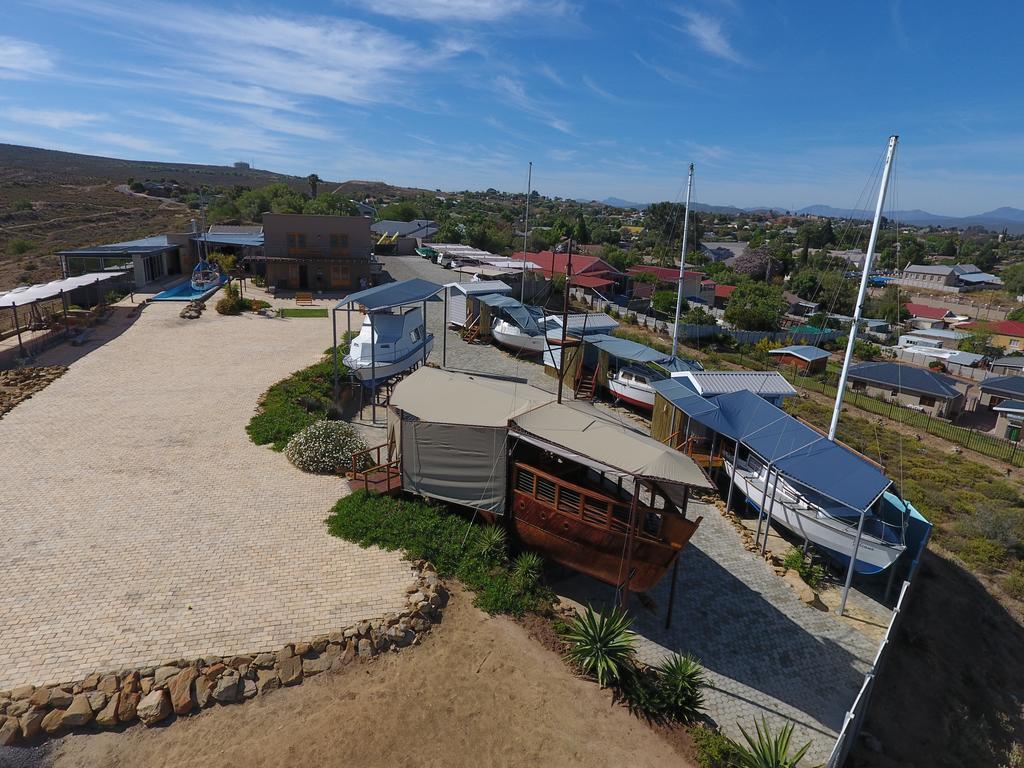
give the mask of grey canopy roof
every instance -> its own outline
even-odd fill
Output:
[[[501,310],[505,314],[521,328],[529,333],[537,334],[542,333],[537,321],[542,313],[536,308],[525,305],[511,297],[506,295],[492,293],[478,296],[477,301],[490,307]]]
[[[632,362],[653,364],[671,372],[694,371],[703,370],[701,365],[696,362],[673,357],[642,344],[628,340],[604,334],[589,334],[583,338],[585,343],[595,347],[615,358]]]
[[[39,301],[54,298],[78,288],[117,278],[123,278],[126,273],[122,271],[111,271],[99,273],[91,273],[26,287],[17,288],[5,293],[0,293],[0,307],[23,306]]]
[[[396,307],[428,301],[441,301],[437,294],[444,290],[444,286],[414,277],[414,279],[388,283],[351,294],[342,300],[335,306],[336,310],[361,305],[371,312],[387,310]]]

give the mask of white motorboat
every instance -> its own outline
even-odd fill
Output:
[[[634,365],[629,365],[609,374],[608,379],[608,389],[614,398],[628,403],[634,406],[648,410],[652,410],[655,402],[655,392],[651,385],[652,381],[663,379],[664,375],[650,368]]]
[[[348,354],[344,356],[343,362],[361,381],[368,384],[384,380],[415,367],[428,357],[432,349],[434,339],[433,334],[425,332],[423,313],[419,306],[402,313],[378,313],[365,315],[359,334],[351,341]]]
[[[542,354],[548,347],[549,341],[543,333],[532,333],[505,319],[498,319],[491,324],[491,335],[496,343],[507,348],[532,354]]]
[[[783,476],[773,471],[769,480],[767,465],[750,456],[747,460],[740,459],[735,474],[736,487],[747,499],[752,508],[775,524],[829,552],[839,561],[847,563],[856,550],[855,572],[862,574],[879,573],[892,565],[905,550],[901,504],[893,494],[886,492],[866,513],[859,546],[856,541],[860,514],[834,503],[810,490],[799,490]],[[732,456],[724,460],[724,468],[732,476]]]

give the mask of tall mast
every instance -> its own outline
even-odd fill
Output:
[[[689,163],[688,177],[684,216],[683,238],[681,252],[675,314],[672,339],[672,357],[676,356],[678,344],[679,323],[684,291],[685,273],[685,258],[689,224],[689,212],[694,170],[694,163]]]
[[[835,404],[827,440],[834,441],[856,338],[863,312],[869,275],[874,255],[882,213],[898,136],[893,134],[889,139],[888,147],[867,250],[865,257],[853,320],[850,328],[848,342],[837,391]]]
[[[528,248],[529,224],[529,214],[530,198],[532,191],[532,161],[529,162],[528,179],[528,185],[524,223],[524,246],[523,267],[520,278],[521,282],[521,303],[525,303],[525,277]]]

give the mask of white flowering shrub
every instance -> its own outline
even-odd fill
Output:
[[[319,420],[299,431],[288,442],[285,449],[285,455],[297,467],[306,472],[322,474],[342,474],[352,469],[352,455],[366,450],[367,446],[354,427],[343,421]]]

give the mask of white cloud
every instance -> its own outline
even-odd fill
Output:
[[[94,134],[89,134],[90,138],[102,145],[145,153],[149,155],[168,156],[176,156],[180,153],[177,150],[160,145],[145,138],[119,132],[101,132]]]
[[[657,62],[646,59],[637,52],[633,52],[633,56],[640,64],[654,72],[668,82],[679,85],[692,86],[696,84],[694,80],[686,75],[671,68]]]
[[[591,91],[602,98],[609,101],[618,102],[622,100],[620,98],[602,88],[593,80],[587,75],[583,75],[582,80],[583,84]]]
[[[358,3],[359,7],[370,12],[402,19],[413,19],[431,21],[460,21],[493,22],[514,16],[527,14],[562,15],[570,9],[570,4],[555,0],[391,0],[383,3]]]
[[[552,111],[536,101],[529,96],[523,83],[510,77],[502,75],[494,79],[494,83],[499,93],[504,97],[514,106],[534,117],[544,122],[551,127],[563,133],[572,133],[571,125],[565,120],[556,116]]]
[[[738,64],[746,63],[726,37],[722,29],[723,21],[700,12],[684,8],[677,11],[684,19],[686,23],[683,30],[690,35],[701,49],[719,58]]]
[[[92,124],[104,119],[101,115],[75,111],[61,110],[33,109],[17,107],[5,109],[3,115],[10,120],[23,124],[60,130],[65,130]]]
[[[45,48],[33,42],[6,36],[0,35],[0,78],[13,79],[23,79],[52,72],[55,68],[55,59]]]
[[[563,78],[550,65],[546,64],[541,64],[539,70],[541,74],[551,82],[561,88],[565,88],[566,84]]]

